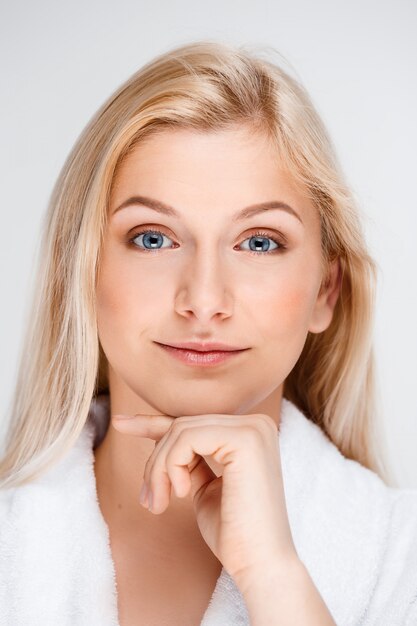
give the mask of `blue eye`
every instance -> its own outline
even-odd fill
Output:
[[[138,232],[129,240],[134,246],[139,247],[133,242],[138,238],[143,235],[143,239],[142,240],[145,245],[149,245],[151,247],[142,249],[146,252],[150,252],[154,250],[158,251],[160,242],[162,237],[166,237],[165,234],[157,230],[145,229]]]
[[[258,232],[243,241],[249,241],[250,252],[256,254],[264,254],[262,253],[270,254],[285,247],[273,238],[269,236],[265,233]],[[272,243],[276,246],[272,250],[268,249],[271,247],[267,240],[274,242]],[[260,245],[261,250],[256,249]],[[254,240],[254,243],[251,242]]]
[[[283,243],[271,237],[266,233],[258,231],[243,241],[250,241],[248,253],[258,255],[272,254],[283,251],[287,248]],[[135,233],[128,243],[144,252],[159,252],[161,249],[160,245],[163,237],[172,240],[159,230],[149,229],[144,229]],[[142,243],[145,247],[143,248],[134,242],[142,236]],[[270,246],[267,240],[272,241],[275,246],[271,251]],[[253,239],[255,243],[251,243]],[[260,251],[257,247],[261,247]]]

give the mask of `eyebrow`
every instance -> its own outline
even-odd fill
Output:
[[[303,224],[302,220],[298,213],[289,205],[281,201],[272,200],[251,205],[235,213],[232,217],[232,222],[238,222],[268,210],[277,209],[283,210],[292,215]],[[158,200],[145,196],[133,196],[126,200],[114,210],[113,215],[117,212],[125,208],[136,205],[142,205],[152,209],[162,214],[177,218],[181,218],[181,214],[174,208]]]

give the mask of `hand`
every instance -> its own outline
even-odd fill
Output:
[[[263,414],[239,415],[218,414],[172,417],[165,415],[136,415],[125,420],[113,415],[112,424],[119,432],[155,439],[156,445],[145,466],[144,482],[152,494],[152,513],[163,513],[169,505],[172,486],[177,497],[186,497],[190,491],[200,532],[209,547],[238,585],[245,586],[254,574],[270,563],[284,566],[298,560],[290,529],[284,496],[277,426],[271,417]],[[223,467],[222,475],[217,477],[203,457],[211,458]]]

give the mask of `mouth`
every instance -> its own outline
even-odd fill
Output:
[[[207,342],[205,343],[193,341],[176,343],[166,344],[161,344],[176,348],[183,349],[187,349],[193,351],[201,352],[216,351],[239,351],[245,349],[240,346],[230,345],[224,343],[216,342]]]
[[[193,350],[189,348],[180,348],[155,342],[169,355],[179,361],[188,365],[194,366],[205,367],[215,366],[232,360],[247,351],[249,348],[230,350],[230,347],[226,350]]]

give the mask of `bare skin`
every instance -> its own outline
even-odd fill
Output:
[[[275,151],[266,137],[241,128],[206,134],[183,130],[169,131],[149,139],[130,154],[117,173],[110,198],[109,219],[103,245],[97,289],[98,328],[101,343],[108,360],[111,414],[161,413],[177,416],[217,413],[242,414],[265,413],[279,424],[284,381],[297,361],[309,332],[321,332],[329,326],[339,291],[338,262],[333,264],[328,285],[323,290],[319,216],[310,199],[279,165]],[[145,465],[155,445],[153,440],[120,433],[110,425],[106,437],[95,453],[95,470],[100,508],[109,527],[118,583],[120,624],[133,624],[139,615],[146,624],[199,624],[222,567],[203,541],[196,522],[191,498],[177,498],[173,492],[170,507],[158,516],[140,506],[139,496]],[[184,365],[173,358],[154,342],[171,343],[183,341],[218,341],[249,349],[234,360],[213,369]],[[274,200],[287,203],[298,216],[281,209],[272,209],[234,223],[233,214],[252,204]],[[167,203],[181,214],[179,218],[158,213],[142,203],[116,210],[126,199],[141,195]],[[265,243],[267,252],[251,253],[250,242],[260,251]],[[139,227],[164,234],[138,234]],[[212,469],[220,476],[222,470],[211,462]],[[151,250],[149,240],[157,243],[157,251]],[[273,240],[287,247],[281,251]]]

